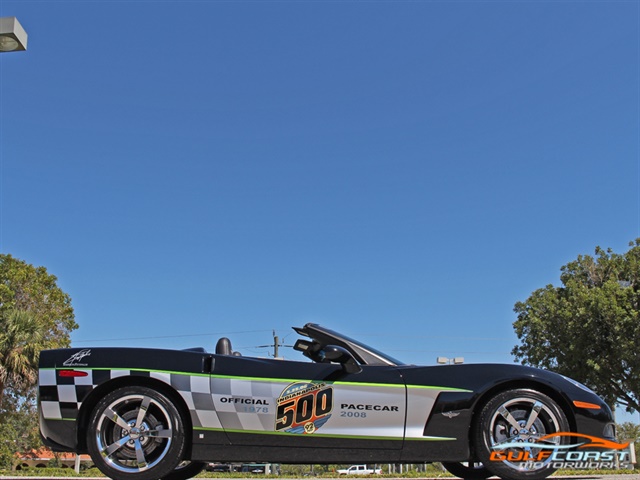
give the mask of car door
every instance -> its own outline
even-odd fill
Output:
[[[231,445],[296,446],[338,448],[363,448],[402,449],[406,409],[406,387],[396,368],[388,366],[363,366],[360,373],[346,373],[339,364],[296,362],[279,360],[217,356],[211,379],[211,390],[216,413]]]

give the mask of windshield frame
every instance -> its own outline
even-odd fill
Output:
[[[308,323],[303,327],[292,327],[299,334],[310,338],[321,347],[329,345],[337,345],[349,350],[360,364],[367,365],[397,366],[405,364],[399,360],[359,341],[328,328],[312,323]]]

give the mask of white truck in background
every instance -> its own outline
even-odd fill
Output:
[[[365,465],[353,465],[346,469],[340,469],[336,471],[340,475],[371,475],[375,474],[379,475],[382,474],[382,470],[374,468],[373,469],[369,468]]]

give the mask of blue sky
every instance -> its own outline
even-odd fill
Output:
[[[467,362],[512,362],[514,304],[548,283],[558,284],[560,266],[600,245],[622,253],[639,233],[639,4],[635,2],[242,1],[2,1],[0,16],[16,16],[29,34],[29,51],[0,55],[0,249],[34,264],[46,266],[72,298],[80,328],[72,336],[74,345],[211,346],[225,333],[244,355],[267,355],[273,329],[290,344],[296,338],[289,327],[313,321],[341,330],[410,363],[433,364],[437,356],[463,356]]]

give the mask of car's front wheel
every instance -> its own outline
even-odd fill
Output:
[[[496,475],[509,480],[537,480],[544,479],[555,471],[551,464],[551,454],[555,447],[566,442],[567,437],[552,436],[556,433],[569,431],[568,421],[562,410],[554,400],[540,392],[530,389],[513,389],[498,394],[485,404],[475,422],[472,436],[477,457],[489,471]]]
[[[174,471],[182,459],[185,445],[184,421],[179,411],[167,397],[161,393],[146,387],[133,386],[116,389],[101,400],[91,413],[87,435],[87,447],[94,463],[106,476],[118,480],[154,480],[166,477]]]

